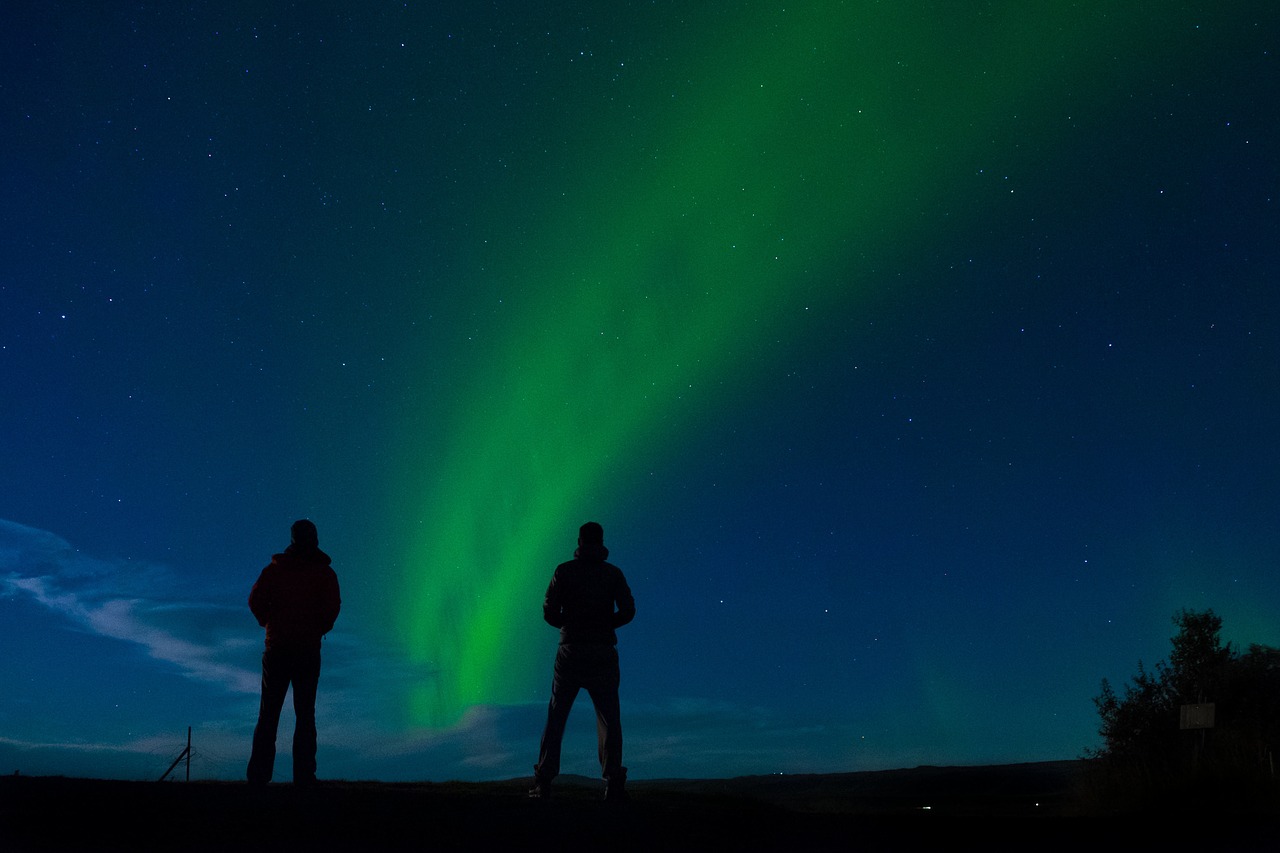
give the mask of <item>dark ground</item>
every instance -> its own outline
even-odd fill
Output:
[[[1084,815],[1079,800],[1082,762],[1053,762],[997,767],[937,768],[816,776],[777,776],[719,780],[635,781],[629,803],[602,803],[597,782],[563,778],[550,802],[526,799],[527,780],[489,783],[426,783],[326,782],[306,791],[279,784],[257,792],[239,783],[127,782],[50,777],[0,777],[0,851],[76,850],[353,850],[758,850],[1075,850],[1128,844],[1144,850],[1280,850],[1280,821],[1274,811],[1241,815],[1191,808],[1164,815]]]

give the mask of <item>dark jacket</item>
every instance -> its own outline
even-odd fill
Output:
[[[270,564],[264,568],[250,593],[248,603],[259,624],[266,628],[265,648],[319,649],[322,636],[332,629],[340,610],[340,591],[336,574],[331,567],[331,558],[318,548],[303,550],[291,544],[283,553],[274,555]]]
[[[583,545],[576,551],[574,559],[557,567],[547,589],[543,607],[544,621],[561,630],[560,644],[580,643],[617,644],[615,629],[630,622],[635,616],[635,602],[622,571],[606,561],[609,552],[603,545]]]

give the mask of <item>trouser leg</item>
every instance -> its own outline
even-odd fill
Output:
[[[620,674],[617,659],[616,650],[611,647],[602,652],[593,678],[589,681],[587,688],[595,709],[597,722],[598,755],[602,770],[602,775],[604,779],[624,778],[625,771],[622,766],[622,748],[623,744],[619,695]]]
[[[299,654],[295,663],[292,680],[294,705],[296,721],[293,743],[293,775],[295,784],[314,781],[316,772],[317,733],[315,708],[320,668],[320,651]]]
[[[580,687],[573,678],[565,650],[561,648],[557,653],[551,695],[546,722],[540,745],[538,762],[535,768],[535,778],[541,782],[549,783],[559,774],[563,735],[570,711]]]
[[[597,721],[598,754],[603,778],[608,779],[619,775],[622,765],[622,735],[619,698],[616,691],[595,690],[590,692],[595,706]]]
[[[268,651],[263,653],[260,708],[257,723],[254,731],[251,755],[247,770],[247,777],[249,782],[264,784],[272,779],[276,748],[276,738],[280,714],[289,685],[289,671],[279,656]]]

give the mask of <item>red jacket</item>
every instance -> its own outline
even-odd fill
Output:
[[[267,649],[284,647],[296,649],[319,648],[323,635],[332,629],[340,610],[340,591],[336,574],[331,567],[331,558],[321,550],[302,551],[291,545],[284,553],[274,555],[270,565],[264,568],[249,595],[248,604],[259,624],[266,628],[265,644]]]

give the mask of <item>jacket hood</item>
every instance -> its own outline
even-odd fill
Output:
[[[289,545],[283,553],[273,555],[272,562],[284,566],[293,566],[314,565],[329,566],[332,562],[331,557],[319,548],[300,548],[296,545]]]
[[[591,561],[603,561],[607,559],[610,551],[603,544],[591,543],[580,544],[574,554],[575,558]]]

